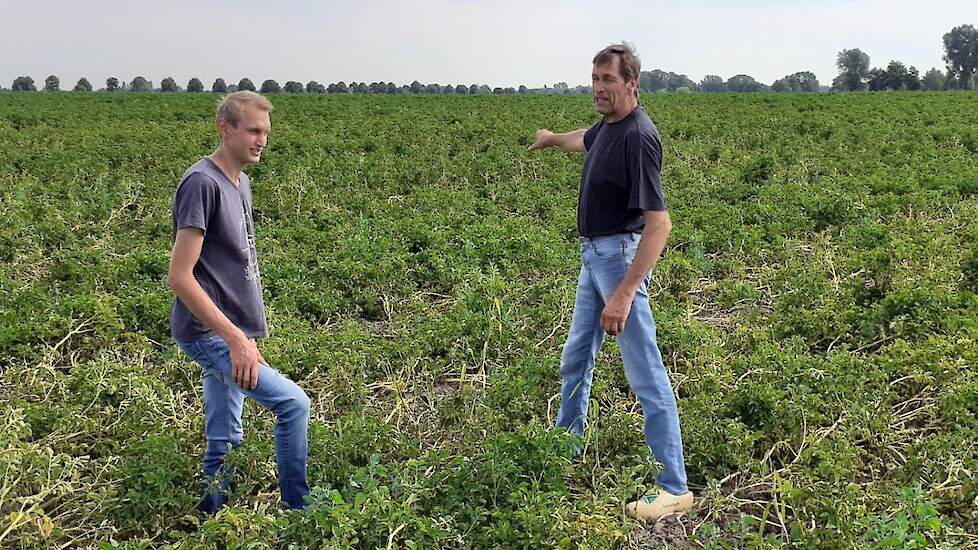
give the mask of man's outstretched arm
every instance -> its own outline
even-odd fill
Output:
[[[587,129],[581,129],[566,133],[561,134],[557,134],[545,129],[541,129],[536,132],[534,143],[529,146],[527,150],[533,150],[553,147],[557,147],[568,151],[579,152],[585,152],[584,136]]]

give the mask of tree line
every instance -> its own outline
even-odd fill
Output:
[[[209,91],[215,93],[230,93],[240,90],[259,91],[263,93],[308,93],[313,94],[354,93],[466,94],[470,95],[487,94],[544,93],[590,93],[590,87],[579,86],[573,88],[562,82],[549,87],[530,89],[523,85],[517,87],[490,87],[484,84],[456,85],[425,84],[415,81],[410,84],[398,85],[392,82],[352,82],[348,84],[342,81],[325,85],[313,80],[304,84],[297,81],[287,81],[283,87],[274,78],[263,81],[259,89],[252,80],[246,77],[239,80],[237,84],[227,84],[223,78],[216,78]],[[156,88],[151,80],[138,76],[127,82],[112,76],[106,80],[105,87],[97,90],[101,92],[179,92],[198,93],[206,91],[202,81],[195,77],[190,79],[185,87],[181,87],[172,77],[164,78]],[[27,75],[15,78],[11,91],[38,91],[33,79]],[[47,91],[61,91],[60,80],[55,74],[46,77],[42,90]],[[72,90],[78,92],[96,91],[90,81],[84,77],[79,79]]]
[[[944,55],[943,59],[946,64],[946,72],[933,67],[921,77],[918,70],[912,66],[908,67],[902,62],[895,60],[890,61],[886,68],[875,67],[871,68],[869,55],[857,48],[842,50],[837,56],[836,65],[840,72],[833,82],[832,89],[837,91],[928,90],[973,90],[976,85],[976,71],[978,71],[978,29],[971,25],[962,25],[954,28],[943,36]]]
[[[978,29],[967,24],[954,28],[943,36],[945,72],[933,67],[921,76],[918,69],[893,59],[884,67],[871,67],[869,55],[858,48],[845,49],[837,54],[836,65],[840,72],[833,80],[831,87],[822,86],[812,71],[801,71],[782,77],[769,86],[746,74],[738,74],[725,79],[717,75],[707,75],[697,83],[687,76],[659,69],[640,72],[639,87],[644,92],[806,92],[835,91],[930,90],[974,89],[978,78]],[[592,87],[583,85],[572,87],[563,82],[541,88],[490,87],[484,84],[456,85],[424,84],[418,81],[401,85],[390,82],[338,82],[325,85],[313,80],[306,83],[287,81],[283,87],[274,79],[264,80],[258,89],[249,78],[243,78],[236,84],[227,84],[223,78],[217,78],[209,88],[212,93],[228,93],[240,90],[258,91],[262,93],[325,94],[345,93],[420,94],[459,94],[472,95],[505,94],[589,94]],[[143,76],[137,76],[127,83],[111,76],[99,91],[110,92],[182,92],[197,93],[206,91],[200,78],[191,78],[185,87],[180,87],[172,77],[163,78],[158,88]],[[37,91],[37,86],[30,76],[19,76],[13,82],[12,91]],[[60,81],[56,75],[50,75],[44,80],[43,91],[60,91]],[[79,78],[72,91],[91,92],[94,88],[87,78]]]

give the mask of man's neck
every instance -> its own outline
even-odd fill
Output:
[[[638,106],[637,100],[629,101],[628,105],[622,110],[605,116],[605,121],[611,124],[616,123],[628,117]]]
[[[220,147],[216,152],[210,155],[210,159],[216,164],[228,179],[232,183],[237,187],[240,183],[240,175],[245,165],[232,158],[224,148]]]

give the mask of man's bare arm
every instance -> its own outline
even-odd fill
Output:
[[[258,364],[264,361],[254,341],[250,339],[236,326],[227,317],[213,302],[193,275],[193,271],[201,252],[204,236],[203,230],[196,228],[186,228],[178,230],[172,251],[168,279],[168,284],[175,294],[194,316],[211,329],[227,343],[232,361],[232,380],[244,389],[252,389],[257,385],[258,375]]]
[[[557,134],[545,129],[536,131],[535,142],[529,146],[528,150],[533,150],[552,147],[560,148],[567,151],[578,152],[585,152],[584,137],[586,129],[581,129],[566,133],[561,134]]]
[[[645,219],[645,226],[634,258],[626,273],[604,308],[600,322],[603,329],[610,335],[617,335],[623,330],[636,292],[645,277],[652,269],[662,253],[672,227],[668,211],[657,211],[647,210],[643,212]]]

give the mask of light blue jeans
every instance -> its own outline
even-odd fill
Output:
[[[254,389],[244,390],[232,381],[229,349],[222,338],[214,336],[207,339],[188,342],[177,342],[180,348],[202,367],[203,395],[207,444],[203,464],[203,489],[205,496],[200,505],[202,511],[213,513],[226,504],[231,474],[223,465],[229,446],[237,447],[243,439],[241,419],[244,396],[250,397],[276,415],[275,435],[277,466],[282,499],[288,509],[305,507],[304,498],[310,491],[306,479],[310,401],[298,385],[267,365],[259,365],[258,383]]]
[[[582,265],[577,284],[575,305],[570,332],[562,353],[560,372],[562,377],[561,404],[555,424],[577,435],[582,435],[585,427],[596,356],[603,342],[605,333],[599,324],[606,301],[614,292],[634,258],[641,235],[636,232],[591,238],[581,238]],[[688,492],[676,400],[656,342],[655,324],[650,309],[648,292],[649,274],[637,290],[623,331],[617,337],[627,380],[640,402],[644,417],[644,429],[646,441],[656,459],[664,466],[656,479],[657,485],[677,496]]]

